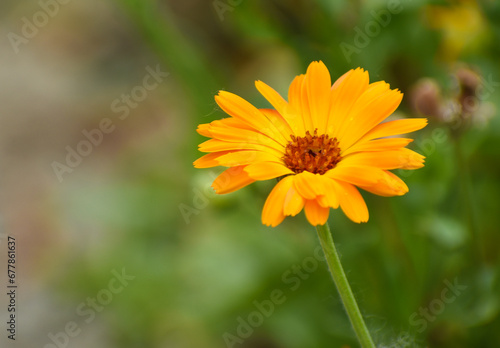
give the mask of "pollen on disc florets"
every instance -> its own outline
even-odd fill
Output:
[[[332,138],[325,134],[319,136],[316,128],[312,136],[308,130],[304,137],[300,137],[291,135],[291,141],[287,144],[283,158],[285,165],[290,169],[297,174],[306,171],[317,174],[324,174],[329,170],[334,168],[341,159],[339,144],[336,137]]]

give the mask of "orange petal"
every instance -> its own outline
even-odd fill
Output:
[[[339,181],[335,181],[334,184],[337,188],[339,196],[340,207],[346,215],[348,217],[353,221],[357,223],[364,222],[368,222],[369,215],[367,207],[365,202],[363,198],[357,189],[353,185]]]
[[[257,162],[259,163],[254,163],[247,166],[243,169],[247,172],[250,177],[256,180],[266,180],[271,179],[285,175],[290,174],[295,174],[291,170],[284,166],[283,164],[274,162]]]
[[[310,224],[314,226],[323,225],[327,222],[329,214],[330,208],[327,208],[320,206],[316,200],[306,200],[304,209],[306,216]]]
[[[325,174],[324,176],[325,180],[323,180],[325,187],[325,191],[324,195],[317,196],[317,200],[319,204],[323,207],[330,207],[336,209],[339,207],[338,193],[333,179],[328,178]]]
[[[364,152],[354,153],[342,159],[340,162],[347,166],[354,166],[358,165],[363,166],[370,166],[382,169],[390,170],[395,169],[417,169],[423,167],[424,159],[425,157],[409,149],[403,148],[404,149],[375,152]]]
[[[259,80],[254,83],[257,89],[269,102],[276,110],[278,112],[283,115],[286,109],[288,103],[286,101],[282,96],[271,87],[265,83]]]
[[[377,151],[396,150],[404,147],[414,140],[413,139],[405,138],[387,138],[383,139],[379,139],[367,141],[359,141],[349,148],[341,153],[342,156],[346,156],[351,153],[367,151]]]
[[[224,91],[219,91],[219,94],[215,98],[218,105],[228,114],[243,122],[257,130],[282,144],[286,144],[286,140],[283,136],[269,120],[265,116],[261,111],[242,98],[232,93]]]
[[[295,77],[289,87],[288,94],[288,103],[285,109],[281,111],[293,130],[295,135],[300,136],[305,136],[305,122],[303,117],[301,113],[301,92],[302,80],[304,79],[304,75],[300,75]]]
[[[244,150],[240,151],[230,152],[223,153],[215,160],[219,165],[232,167],[233,166],[246,165],[259,162],[281,162],[281,159],[273,154],[268,152],[249,150]]]
[[[199,124],[197,128],[197,132],[201,135],[207,137],[212,137],[210,132],[209,129],[210,128],[210,124]]]
[[[228,193],[233,192],[256,181],[249,177],[247,173],[243,170],[244,166],[235,167],[229,168],[220,174],[213,182],[212,186],[217,194],[224,194]]]
[[[262,112],[276,125],[279,130],[283,129],[282,133],[285,133],[285,137],[289,137],[290,134],[293,134],[292,131],[294,125],[295,115],[291,118],[289,112],[289,105],[281,95],[268,85],[261,81],[256,81],[255,83],[256,87],[261,94],[267,99],[276,110],[274,110],[279,117],[274,121],[271,117],[272,115],[267,114],[264,110],[272,110],[270,109],[261,109]]]
[[[340,77],[336,80],[332,86],[332,90],[335,89],[337,89],[342,82],[343,82],[346,77],[354,71],[353,68],[345,73]]]
[[[287,176],[277,183],[276,185],[270,193],[264,205],[262,213],[262,223],[268,226],[275,227],[283,221],[285,217],[283,210],[284,203],[288,192],[291,187],[292,187],[293,177]]]
[[[364,105],[371,103],[381,95],[389,91],[390,90],[390,86],[387,82],[383,81],[378,81],[369,84],[365,91],[361,94],[357,101],[356,107],[352,109],[354,111],[359,104]]]
[[[254,130],[238,129],[214,124],[209,128],[212,138],[229,142],[261,144],[280,151],[284,151],[284,146],[260,132]]]
[[[193,164],[195,168],[208,168],[218,166],[220,165],[218,161],[217,160],[218,158],[229,153],[229,151],[223,151],[219,152],[216,152],[207,154],[194,161]]]
[[[327,127],[327,133],[336,137],[339,139],[339,135],[338,130],[342,128],[347,116],[359,97],[368,87],[369,77],[367,72],[360,68],[348,72],[339,83],[335,83],[331,90],[331,101]]]
[[[294,186],[298,193],[307,200],[311,200],[315,198],[320,195],[324,195],[326,190],[324,185],[323,178],[319,175],[314,174],[307,171],[305,171],[294,176]]]
[[[396,196],[400,196],[406,194],[409,190],[406,184],[398,177],[394,174],[388,171],[384,171],[384,175],[381,180],[374,185],[366,187],[360,186],[364,190],[377,195],[387,197]]]
[[[232,117],[229,117],[214,121],[210,124],[216,126],[221,126],[234,128],[250,130],[255,131],[255,129],[242,121],[236,118]]]
[[[204,152],[214,152],[227,151],[250,150],[256,150],[265,152],[269,152],[279,157],[283,157],[283,152],[267,146],[266,145],[249,143],[247,142],[229,142],[221,140],[215,139],[209,139],[199,145],[199,151]]]
[[[402,157],[406,159],[406,160],[403,165],[398,168],[403,169],[418,169],[424,167],[425,157],[425,156],[419,154],[409,149],[404,148],[404,149],[399,150],[403,153]]]
[[[319,133],[321,134],[325,133],[328,116],[330,100],[331,80],[329,71],[322,61],[317,62],[312,62],[309,66],[307,70],[305,82],[305,87],[309,103],[310,115],[313,128],[309,130],[312,131],[317,128]]]
[[[423,128],[428,124],[427,119],[423,118],[415,118],[411,119],[403,119],[385,122],[381,123],[376,126],[362,137],[360,141],[368,140],[385,137],[406,134]]]
[[[364,135],[378,124],[384,120],[396,110],[400,103],[403,97],[402,93],[397,90],[389,90],[380,93],[374,98],[374,92],[367,90],[365,93],[369,95],[365,98],[361,96],[347,117],[346,125],[344,130],[340,132],[338,138],[341,148],[349,148]],[[379,93],[384,87],[381,83],[379,87],[375,87],[374,90]]]
[[[305,135],[305,130],[311,130],[312,124],[309,112],[309,107],[307,101],[307,92],[305,98],[303,98],[303,88],[305,77],[305,75],[299,75],[294,78],[289,88],[288,95],[288,101],[291,109],[295,110],[298,117],[296,121],[300,130],[297,135],[301,136]]]
[[[291,140],[290,135],[293,134],[293,133],[292,129],[289,124],[279,112],[273,109],[259,109],[275,126],[282,134],[284,138],[288,141],[290,141]]]
[[[306,73],[302,82],[300,91],[301,105],[300,113],[304,119],[305,130],[314,131],[314,124],[311,113],[310,105],[310,101],[307,87],[308,83],[307,81],[308,77]]]
[[[389,86],[390,85],[383,81],[379,81],[374,83],[369,84],[367,87],[358,98],[355,103],[350,110],[345,116],[344,122],[340,126],[336,131],[339,140],[345,136],[346,130],[350,132],[353,125],[357,122],[356,118],[361,112],[365,110],[366,106],[371,103],[382,94],[390,90]],[[346,148],[344,143],[342,148]]]
[[[295,216],[303,209],[305,202],[304,198],[297,192],[292,184],[285,197],[283,209],[284,215],[289,216]],[[287,179],[288,177],[284,178]]]
[[[379,168],[371,166],[364,165],[338,165],[338,166],[329,171],[325,175],[326,177],[339,180],[353,184],[359,186],[368,186],[376,184],[381,179],[383,175],[383,171]]]

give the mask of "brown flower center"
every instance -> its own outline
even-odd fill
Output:
[[[287,145],[285,149],[285,154],[283,158],[285,165],[297,174],[306,171],[317,174],[323,174],[334,167],[341,159],[337,138],[331,138],[325,134],[318,136],[316,128],[312,136],[308,130],[304,137],[298,137],[291,135],[292,140]]]

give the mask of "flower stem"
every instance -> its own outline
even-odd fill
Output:
[[[345,308],[354,330],[360,343],[363,348],[375,348],[375,346],[358,307],[357,303],[339,259],[328,224],[317,226],[317,232],[328,266],[341,298]]]
[[[471,188],[470,171],[465,154],[464,153],[462,143],[462,139],[458,138],[455,138],[455,153],[458,171],[461,174],[457,176],[459,181],[462,204],[463,215],[466,221],[466,225],[472,238],[473,243],[475,243],[475,248],[474,252],[476,257],[484,263],[485,261],[484,245],[481,234],[477,226],[475,216],[475,209],[473,193]]]

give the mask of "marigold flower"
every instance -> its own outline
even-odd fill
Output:
[[[366,203],[356,187],[381,196],[393,196],[404,195],[408,190],[406,184],[389,170],[400,169],[415,169],[423,167],[425,157],[405,147],[413,140],[391,136],[412,132],[423,128],[427,123],[426,118],[402,119],[381,123],[396,110],[402,99],[402,93],[397,90],[391,90],[389,84],[383,81],[369,83],[369,73],[360,68],[348,71],[332,85],[329,71],[321,61],[311,63],[305,75],[298,75],[289,86],[288,102],[273,89],[261,81],[256,81],[256,87],[275,109],[258,109],[237,95],[222,90],[215,98],[217,104],[231,117],[199,125],[197,130],[201,135],[212,138],[199,145],[199,151],[208,153],[194,162],[196,168],[223,166],[230,167],[215,179],[212,186],[218,194],[233,192],[256,181],[278,178],[278,182],[267,198],[262,213],[262,223],[275,227],[282,222],[286,216],[294,216],[304,209],[308,221],[314,226],[326,224],[330,209],[340,207],[351,220],[358,223],[368,221],[369,215]]]

